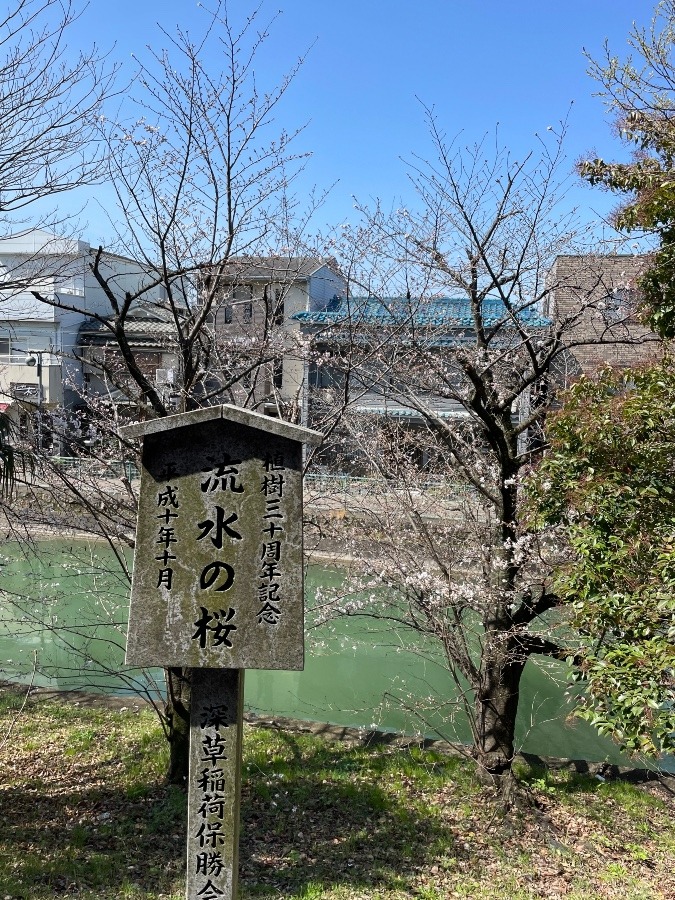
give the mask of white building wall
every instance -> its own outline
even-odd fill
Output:
[[[289,333],[288,343],[289,347],[288,352],[284,354],[282,369],[282,383],[278,393],[285,402],[301,401],[304,390],[305,379],[304,362],[298,355],[293,353],[294,343],[299,333],[298,323],[290,319],[295,313],[307,310],[311,301],[309,291],[309,281],[299,280],[285,288],[284,317],[284,330]]]
[[[285,354],[283,362],[283,377],[280,395],[284,401],[297,404],[300,411],[300,423],[304,425],[307,421],[308,364],[302,353],[294,352],[294,346],[300,335],[301,327],[299,323],[290,319],[295,313],[305,311],[316,311],[324,309],[333,298],[345,295],[345,285],[343,280],[325,264],[305,280],[299,280],[288,289],[289,300],[285,305],[285,328],[289,333],[289,351]]]
[[[336,296],[340,297],[345,296],[346,290],[344,281],[340,276],[324,265],[311,276],[309,282],[309,295],[310,299],[309,310],[313,312],[324,309],[332,299]]]
[[[0,353],[0,403],[12,403],[12,384],[38,385],[37,366],[26,366],[28,351],[42,351],[43,403],[50,406],[63,405],[69,398],[63,384],[81,386],[81,368],[74,353],[80,324],[91,314],[107,316],[112,312],[109,299],[91,271],[94,252],[87,242],[60,238],[43,231],[36,230],[16,237],[0,240],[0,340],[4,341]],[[116,295],[122,297],[128,291],[135,293],[152,278],[134,261],[106,254],[100,266]],[[156,300],[165,296],[161,288],[149,290],[143,299]],[[34,296],[33,290],[55,302],[44,302]]]
[[[146,271],[137,262],[109,254],[102,259],[99,270],[115,295],[121,299],[128,293],[136,295],[143,285],[152,283],[154,275]],[[103,287],[99,283],[89,265],[94,263],[95,251],[91,251],[88,257],[84,282],[84,311],[89,314],[108,315],[112,313],[110,302]],[[144,302],[156,302],[166,299],[166,290],[159,286],[148,289],[139,299]]]

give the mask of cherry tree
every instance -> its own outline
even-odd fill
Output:
[[[361,206],[362,223],[335,239],[330,249],[338,255],[350,284],[350,297],[330,314],[305,318],[319,367],[332,373],[316,391],[315,410],[346,471],[371,475],[372,492],[353,501],[357,512],[347,526],[354,563],[351,581],[337,592],[319,597],[322,615],[378,616],[412,640],[431,641],[453,679],[469,723],[480,774],[509,794],[521,678],[528,661],[536,657],[564,658],[567,645],[560,627],[561,600],[550,584],[556,549],[523,513],[522,481],[545,447],[545,422],[558,391],[579,369],[574,347],[590,339],[577,327],[585,316],[602,313],[602,261],[589,254],[575,303],[563,312],[556,307],[557,292],[564,286],[553,265],[560,254],[578,253],[584,246],[573,215],[561,206],[561,185],[567,176],[562,137],[550,132],[533,153],[518,161],[486,140],[469,149],[446,139],[431,111],[428,116],[434,158],[414,160],[409,172],[415,199],[392,210]],[[645,340],[644,332],[608,328],[594,341],[636,343]]]
[[[61,416],[69,452],[87,460],[76,476],[42,454],[38,476],[27,479],[33,502],[21,509],[22,521],[55,525],[69,520],[68,510],[78,509],[81,528],[105,539],[114,555],[122,577],[131,578],[125,548],[133,544],[137,484],[126,475],[138,451],[120,440],[117,431],[125,409],[133,418],[154,417],[232,399],[235,388],[263,368],[272,369],[288,347],[279,310],[284,296],[266,296],[267,306],[247,341],[226,340],[219,328],[237,282],[224,282],[242,256],[290,249],[296,240],[291,183],[305,156],[293,149],[298,130],[289,132],[275,123],[274,115],[302,62],[300,57],[274,86],[263,89],[256,79],[256,63],[265,49],[273,21],[264,22],[259,9],[235,25],[224,3],[203,14],[193,31],[160,29],[164,47],[138,59],[132,86],[120,102],[114,119],[102,112],[83,137],[104,150],[92,163],[116,193],[117,209],[109,211],[113,240],[87,257],[88,272],[107,303],[88,310],[90,331],[97,329],[105,349],[85,361],[105,389],[82,396],[83,429],[73,429],[72,416]],[[187,764],[190,683],[188,671],[171,670],[167,674],[168,697],[164,715],[171,748],[170,778],[182,782]],[[145,348],[136,338],[139,313],[164,325],[159,348],[175,358],[175,379],[170,395],[144,358]],[[39,301],[68,313],[81,314],[80,299],[35,288],[32,292]],[[59,184],[80,173],[72,146]],[[101,478],[113,457],[122,463],[122,480]],[[76,379],[70,386],[73,391],[87,389]]]

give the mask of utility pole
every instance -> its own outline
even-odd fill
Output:
[[[37,366],[38,386],[37,421],[37,449],[41,453],[43,442],[43,417],[42,413],[43,409],[43,386],[42,361],[43,351],[33,351],[29,350],[25,362],[27,366],[33,367]]]

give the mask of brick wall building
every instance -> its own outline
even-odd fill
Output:
[[[559,256],[549,274],[550,294],[545,312],[563,327],[571,359],[570,375],[591,374],[604,365],[624,368],[645,363],[655,358],[659,352],[659,341],[656,335],[640,323],[637,314],[639,299],[637,282],[648,261],[647,257],[638,255],[589,255]]]

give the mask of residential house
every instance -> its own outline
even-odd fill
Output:
[[[423,330],[435,352],[472,340],[473,320],[468,302],[460,298],[436,298],[426,301],[397,298],[348,297],[346,284],[329,261],[319,259],[242,257],[233,260],[218,278],[221,294],[213,320],[217,334],[232,344],[269,340],[269,327],[275,326],[283,332],[283,344],[277,344],[278,355],[258,385],[258,393],[246,399],[273,416],[280,414],[302,424],[320,428],[326,419],[324,414],[345,396],[344,366],[330,363],[352,339],[367,340],[368,331],[381,337],[387,329],[391,332],[390,348],[405,343],[408,325],[419,335]],[[418,427],[424,420],[418,409],[421,402],[441,416],[469,416],[459,401],[431,392],[417,397],[418,403],[406,402],[398,384],[392,384],[384,366],[374,363],[359,367],[349,375],[350,410],[370,414]],[[506,334],[504,308],[498,300],[485,302],[486,323]],[[530,328],[545,327],[551,323],[535,309],[524,309],[521,315]],[[243,396],[251,385],[244,378],[238,388]],[[212,281],[204,287],[213,291]]]
[[[123,415],[137,416],[140,390],[131,377],[114,335],[112,317],[85,319],[79,327],[75,353],[81,362],[82,385],[80,394],[74,406],[85,409],[93,404],[107,404]],[[125,320],[125,335],[135,361],[141,371],[160,392],[168,409],[176,407],[179,399],[180,381],[179,361],[176,349],[176,326],[171,312],[160,304],[137,301],[130,308]]]
[[[308,425],[320,428],[325,421],[329,422],[336,406],[344,403],[351,412],[368,417],[372,425],[395,422],[407,429],[424,428],[430,411],[435,417],[473,419],[458,397],[465,379],[459,368],[453,365],[453,354],[463,346],[476,346],[474,318],[468,298],[446,297],[428,299],[352,297],[347,300],[335,300],[322,310],[298,312],[294,317],[312,343],[313,352],[308,374],[309,402]],[[486,298],[482,304],[483,322],[489,337],[491,351],[502,351],[521,342],[512,319],[500,299]],[[516,315],[530,334],[550,327],[550,321],[535,307],[525,307]],[[446,359],[447,367],[444,384],[423,363],[427,353]],[[527,413],[523,407],[514,410],[514,418]],[[324,455],[330,466],[330,454],[328,450]],[[358,467],[358,453],[353,461]]]
[[[77,351],[80,327],[92,314],[105,315],[110,309],[109,299],[93,274],[91,266],[96,252],[85,240],[62,238],[43,230],[32,230],[0,241],[0,407],[25,435],[39,419],[38,443],[59,452],[50,430],[44,426],[53,412],[76,406],[82,391],[83,375]],[[134,291],[148,280],[148,273],[134,260],[104,252],[99,265],[110,286],[117,292]]]
[[[400,386],[393,384],[386,361],[387,355],[398,351],[412,340],[439,355],[445,350],[475,343],[473,315],[467,298],[447,297],[418,300],[394,298],[353,297],[348,300],[333,301],[323,310],[298,312],[293,319],[311,336],[318,360],[310,365],[308,385],[318,398],[324,391],[331,395],[344,389],[343,366],[331,366],[330,356],[340,356],[342,347],[352,340],[387,340],[390,346],[381,357],[386,364],[374,365],[355,373],[352,387],[353,409],[418,422],[422,421],[417,404],[406,401]],[[503,304],[498,300],[487,298],[483,303],[483,318],[486,329],[495,329],[492,346],[501,346],[508,342],[512,333]],[[464,408],[457,400],[430,394],[424,402],[441,417],[464,415]],[[550,321],[531,306],[518,313],[519,320],[530,330],[549,327]]]
[[[297,343],[303,329],[295,314],[325,310],[329,304],[346,295],[346,284],[329,260],[304,257],[242,257],[234,257],[219,274],[215,286],[206,275],[206,289],[216,290],[218,299],[214,307],[213,323],[218,339],[233,345],[260,347],[264,343],[269,349],[269,359],[262,377],[253,384],[251,378],[244,378],[233,390],[235,402],[240,401],[249,393],[248,402],[272,415],[283,413],[284,417],[300,423],[307,423],[307,362]]]
[[[464,406],[451,396],[452,392],[424,391],[426,379],[409,377],[407,386],[392,381],[396,370],[405,372],[405,365],[389,365],[387,354],[405,361],[406,343],[413,341],[436,354],[457,350],[464,344],[475,346],[474,319],[467,298],[432,298],[428,300],[393,298],[352,297],[333,301],[324,309],[301,311],[293,316],[305,334],[311,336],[315,359],[308,371],[309,407],[308,424],[317,427],[332,405],[348,396],[351,411],[382,416],[414,428],[424,425],[423,407],[441,418],[468,416]],[[603,364],[624,368],[650,361],[658,351],[659,338],[638,320],[638,279],[648,260],[645,256],[617,255],[558,256],[548,276],[549,292],[543,304],[523,307],[517,316],[530,335],[538,329],[547,332],[554,323],[560,326],[566,350],[555,359],[553,377],[560,384],[569,384],[582,374],[591,375]],[[483,305],[484,324],[490,335],[491,349],[507,348],[518,336],[499,298],[487,298]],[[389,342],[388,350],[379,353],[379,361],[351,371],[347,393],[345,389],[345,366],[340,358],[354,341]],[[529,392],[521,398],[513,416],[526,417],[539,398]],[[523,447],[535,437],[522,435]]]

